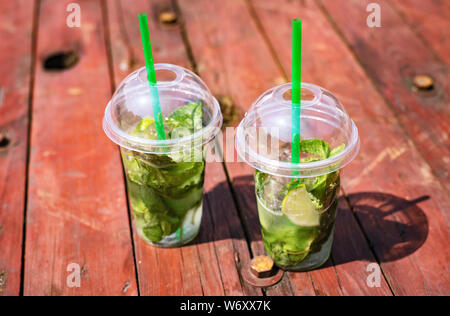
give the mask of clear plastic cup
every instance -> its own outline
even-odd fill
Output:
[[[177,247],[193,241],[199,231],[202,214],[203,189],[205,165],[205,156],[208,145],[219,132],[222,124],[222,115],[218,103],[202,80],[192,72],[179,66],[167,64],[156,64],[157,87],[166,136],[165,140],[158,140],[154,119],[152,98],[145,68],[137,69],[121,82],[106,108],[103,124],[104,131],[111,140],[120,146],[127,180],[129,199],[138,233],[146,241],[158,247]]]
[[[316,268],[326,262],[331,252],[340,185],[340,169],[349,163],[358,153],[360,144],[357,128],[337,98],[327,90],[312,84],[302,83],[301,124],[301,146],[300,163],[291,163],[292,127],[291,82],[268,90],[257,99],[238,127],[236,134],[236,149],[241,158],[255,169],[255,188],[263,241],[267,252],[279,267],[293,271],[304,271]]]

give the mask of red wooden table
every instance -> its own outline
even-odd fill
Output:
[[[376,0],[381,8],[381,28],[371,28],[366,25],[368,0],[172,0],[41,0],[0,1],[0,278],[0,295],[423,295],[449,295],[450,127],[450,1],[395,0]],[[194,243],[181,248],[161,249],[149,246],[136,235],[127,204],[126,190],[119,152],[103,133],[101,123],[104,109],[115,87],[129,73],[144,64],[137,17],[140,11],[148,12],[155,60],[191,68],[202,77],[221,102],[227,125],[234,126],[257,97],[268,88],[290,80],[291,20],[296,17],[303,19],[303,80],[326,87],[340,99],[359,128],[361,139],[361,153],[344,172],[332,257],[322,268],[306,273],[286,273],[282,281],[275,286],[263,289],[252,287],[241,279],[240,270],[254,256],[264,253],[257,216],[251,169],[245,164],[233,162],[212,163],[207,166],[205,206],[201,233]],[[71,28],[66,25],[67,7],[72,1],[81,7],[81,26]],[[435,81],[431,89],[422,91],[413,87],[414,76],[429,75]],[[67,282],[74,264],[81,267],[81,285],[75,288]],[[380,267],[379,285],[370,278]],[[68,69],[53,69],[64,62]]]

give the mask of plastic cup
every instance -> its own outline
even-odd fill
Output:
[[[121,82],[106,108],[103,124],[104,131],[111,140],[120,146],[126,177],[130,204],[138,234],[146,241],[153,245],[161,247],[178,247],[190,242],[195,238],[199,231],[202,215],[203,188],[205,165],[205,157],[208,145],[219,132],[222,124],[222,116],[218,102],[200,78],[190,71],[178,66],[167,64],[155,64],[155,70],[158,81],[157,86],[166,136],[165,140],[158,139],[153,113],[152,98],[145,68],[137,69]]]
[[[255,169],[255,188],[263,241],[267,252],[279,267],[293,271],[304,271],[316,268],[326,262],[329,257],[333,240],[334,227],[338,203],[340,180],[340,170],[356,156],[360,145],[357,127],[347,114],[344,108],[335,96],[328,91],[315,85],[302,83],[302,97],[300,122],[301,130],[301,144],[300,163],[291,163],[291,135],[292,123],[291,82],[268,90],[257,99],[238,127],[235,144],[239,157]]]

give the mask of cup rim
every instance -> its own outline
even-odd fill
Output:
[[[201,146],[208,143],[218,134],[223,123],[223,118],[221,114],[220,106],[216,98],[210,92],[208,95],[213,104],[213,111],[209,123],[200,130],[186,136],[180,138],[161,140],[146,139],[131,135],[118,128],[116,124],[113,123],[112,110],[115,92],[111,99],[108,103],[105,110],[103,121],[103,129],[106,134],[112,141],[120,146],[128,149],[145,153],[161,153],[158,149],[165,148],[164,153],[172,153],[166,149],[176,146],[179,146],[195,144],[194,147]],[[185,75],[184,72],[188,72],[197,77],[199,77],[187,69],[176,65],[160,63],[155,65],[155,70],[171,70],[177,74],[177,78],[169,82],[161,82],[157,83],[157,87],[165,87],[172,86],[180,82]],[[127,76],[124,81],[132,75],[138,75],[138,80],[142,80],[139,76],[140,72],[146,67],[141,67]],[[141,147],[150,147],[156,150],[146,150]],[[184,148],[179,149],[171,152],[178,152]]]
[[[237,128],[235,140],[235,147],[240,158],[245,162],[254,168],[262,172],[282,177],[295,178],[303,178],[314,177],[330,173],[340,169],[344,167],[353,160],[359,151],[360,147],[360,140],[357,127],[353,120],[341,109],[336,109],[348,117],[351,127],[351,132],[349,142],[343,151],[336,155],[325,159],[311,162],[305,162],[295,163],[268,158],[260,155],[249,146],[246,145],[244,131],[244,123],[251,118],[252,115],[256,115],[256,111],[251,111],[246,113],[245,117],[240,123]],[[279,95],[287,91],[292,85],[292,83],[286,83],[270,89],[262,94],[253,104],[251,110],[263,99],[270,90],[279,98]],[[321,91],[318,97],[315,93],[315,98],[307,104],[306,109],[318,103],[324,90],[331,94],[332,93],[316,85],[302,82],[302,86],[314,92]],[[285,100],[281,102],[281,106],[292,106],[292,103]],[[258,106],[258,111],[272,106],[272,105]]]
[[[262,172],[282,177],[297,178],[315,177],[333,172],[344,167],[353,160],[359,151],[360,145],[360,141],[358,135],[358,130],[353,120],[351,120],[352,128],[352,137],[348,146],[340,153],[332,157],[325,159],[312,162],[295,163],[269,159],[259,155],[252,149],[242,150],[237,137],[242,134],[243,125],[242,127],[241,123],[238,127],[235,140],[235,144],[238,154],[246,163]],[[293,171],[301,173],[298,175],[280,173],[273,172],[272,169],[261,167],[260,165],[273,168],[273,170],[281,170],[292,173]],[[328,168],[327,167],[339,162],[343,161],[338,167]],[[316,170],[326,169],[328,171],[320,172],[313,172]],[[307,175],[301,174],[310,171],[312,175]],[[248,154],[248,159],[246,154]]]

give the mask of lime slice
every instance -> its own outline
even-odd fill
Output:
[[[288,218],[291,222],[299,226],[304,226],[311,227],[320,225],[320,215],[316,211],[312,202],[305,188],[303,187],[299,187],[295,189],[290,191],[284,199],[281,207],[283,212]]]

